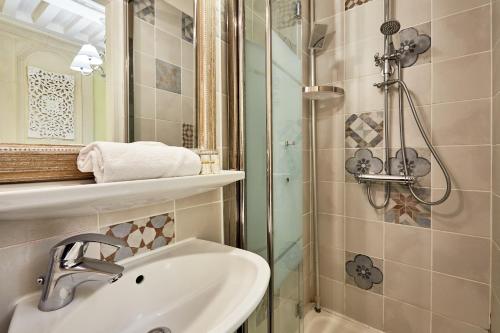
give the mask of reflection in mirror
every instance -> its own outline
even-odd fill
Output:
[[[153,1],[133,0],[133,22],[129,36],[133,37],[130,42],[133,46],[133,83],[128,87],[132,90],[129,95],[133,98],[129,110],[134,126],[129,126],[129,141],[158,141],[171,145],[193,148],[195,144],[194,135],[195,131],[194,74],[194,19],[194,1],[178,0],[163,0]]]
[[[0,17],[0,43],[2,51],[0,66],[0,143],[45,144],[86,144],[96,140],[109,140],[106,109],[106,18],[105,1],[81,0],[19,0],[2,2]]]

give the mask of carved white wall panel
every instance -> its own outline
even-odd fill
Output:
[[[46,138],[70,140],[75,140],[75,125],[74,104],[75,78],[71,75],[49,72],[36,67],[28,66],[29,122],[28,136],[31,138]]]

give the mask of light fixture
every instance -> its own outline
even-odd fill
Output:
[[[101,77],[105,77],[104,69],[102,67],[103,62],[102,57],[99,53],[95,46],[90,44],[86,44],[81,47],[78,53],[75,57],[70,67],[71,69],[79,72],[83,75],[91,75],[96,71],[100,72]]]

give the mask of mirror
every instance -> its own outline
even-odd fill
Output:
[[[98,140],[109,140],[113,138],[113,126],[109,125],[113,118],[112,111],[107,106],[108,90],[113,75],[108,75],[106,63],[111,51],[106,48],[109,38],[106,30],[107,12],[106,0],[24,0],[12,1],[0,1],[0,43],[2,51],[0,66],[0,143],[37,144],[85,144]]]
[[[169,145],[182,146],[189,148],[195,148],[195,127],[196,121],[194,97],[194,1],[178,0],[138,1],[133,0],[133,17],[132,26],[129,26],[129,34],[133,52],[128,57],[132,58],[133,68],[129,94],[133,98],[129,107],[130,117],[134,125],[129,127],[129,141],[159,141]]]

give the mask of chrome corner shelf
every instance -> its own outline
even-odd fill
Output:
[[[314,86],[307,86],[302,89],[303,93],[303,97],[313,100],[321,100],[326,99],[343,96],[344,94],[344,89],[340,87],[329,85],[316,85]]]

